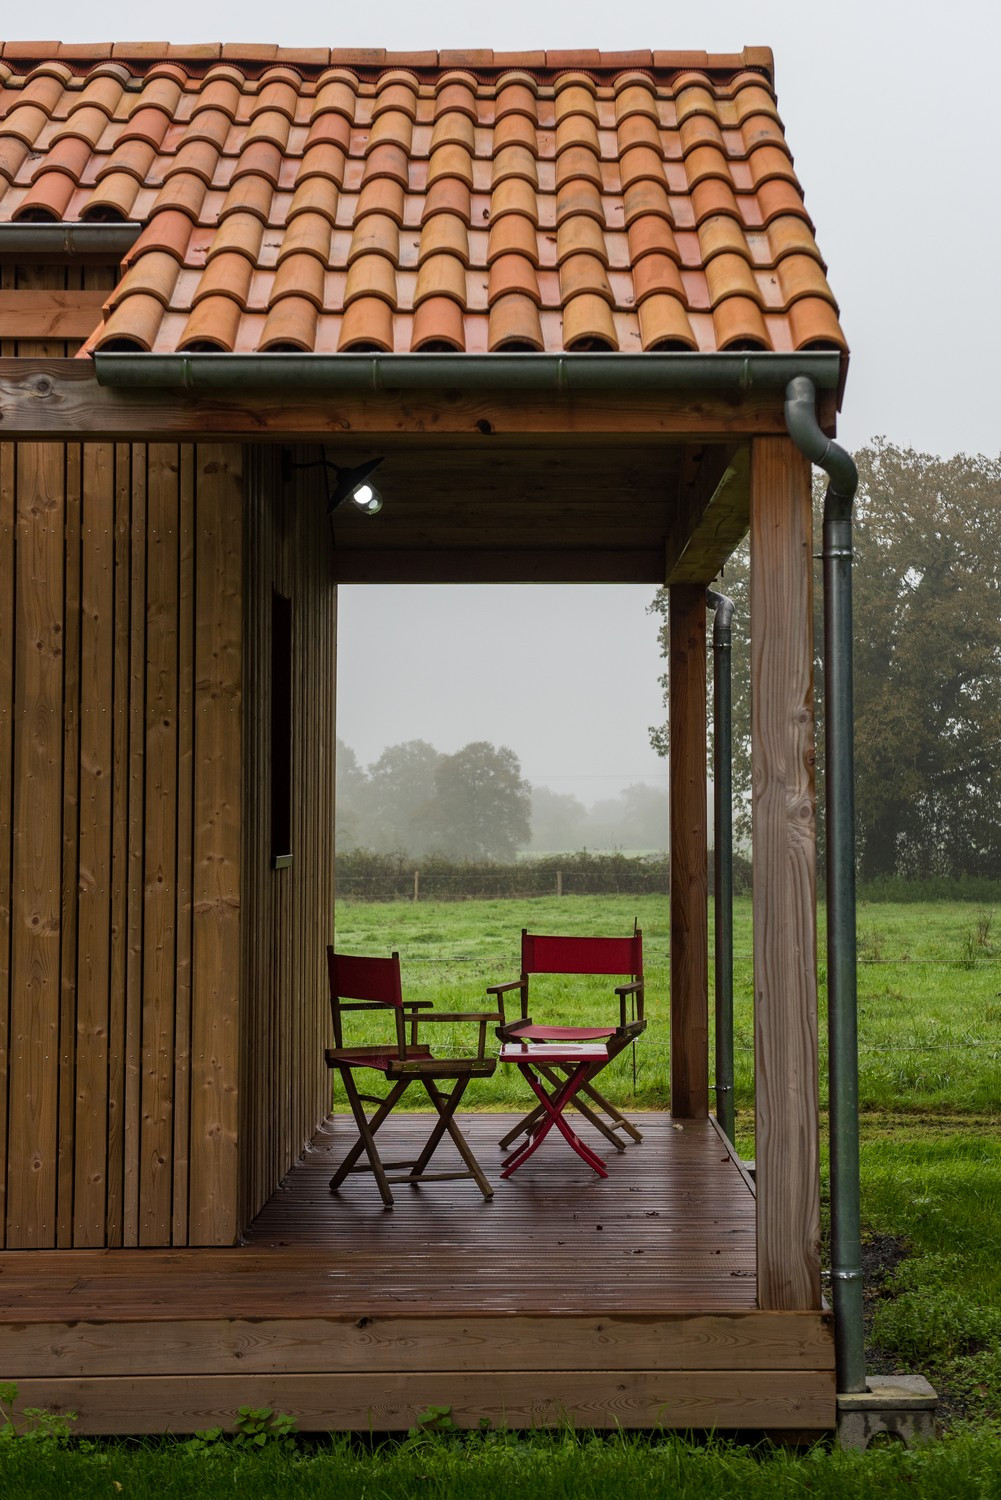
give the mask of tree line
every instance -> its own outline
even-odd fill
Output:
[[[339,850],[367,850],[377,854],[402,854],[418,860],[437,855],[460,861],[511,861],[528,849],[547,852],[574,850],[666,850],[668,815],[666,788],[638,784],[626,788],[619,797],[602,800],[588,808],[576,797],[541,786],[533,788],[523,776],[518,756],[509,748],[478,740],[447,756],[424,740],[412,740],[387,747],[373,764],[362,766],[352,748],[337,740],[336,839]]]
[[[961,454],[947,460],[891,444],[880,437],[854,455],[860,478],[855,510],[853,566],[856,794],[859,875],[865,882],[882,878],[1001,877],[1001,639],[1001,460]],[[749,561],[746,543],[728,562],[719,585],[734,599],[733,656],[735,822],[745,838],[750,832],[750,678]],[[817,687],[818,811],[823,809],[823,732],[822,593],[819,561],[815,581],[815,624]],[[650,608],[661,617],[661,647],[667,657],[667,592],[661,590]],[[650,739],[661,754],[668,753],[668,732],[654,725]],[[815,535],[819,538],[825,484],[815,489]]]

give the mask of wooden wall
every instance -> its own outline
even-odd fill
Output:
[[[9,1248],[227,1243],[237,1234],[236,1141],[242,674],[240,448],[213,445],[0,444],[0,1048],[8,1078],[6,1109],[0,1112],[0,1234]],[[48,346],[20,346],[18,354],[50,353]]]
[[[241,1222],[247,1224],[304,1149],[330,1106],[330,1080],[321,1055],[330,1025],[324,948],[333,935],[336,589],[322,480],[317,470],[296,470],[282,480],[279,449],[256,449],[248,455],[246,518],[244,819],[243,948],[245,1014],[241,1082]],[[272,868],[271,829],[272,704],[271,700],[272,600],[275,590],[292,601],[291,865]]]

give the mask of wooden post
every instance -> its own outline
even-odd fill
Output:
[[[768,437],[753,443],[751,486],[751,561],[753,900],[756,1098],[757,1256],[758,1303],[761,1308],[789,1310],[820,1308],[814,757],[812,607],[812,529],[810,467],[788,439]]]
[[[671,1112],[678,1118],[704,1117],[708,1112],[708,925],[707,896],[706,656],[706,598],[704,585],[682,584],[669,589],[670,846],[671,850],[670,942],[671,1013],[670,1022]]]
[[[419,899],[419,884],[420,878],[419,869],[414,869],[413,892],[413,900],[416,904]]]
[[[563,893],[563,874],[561,870],[556,871],[556,893],[558,897],[562,897]]]

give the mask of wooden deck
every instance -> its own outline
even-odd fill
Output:
[[[828,1314],[759,1312],[755,1306],[754,1199],[752,1186],[712,1121],[673,1123],[668,1115],[641,1116],[644,1142],[608,1156],[609,1178],[603,1182],[554,1138],[507,1183],[497,1181],[498,1140],[509,1116],[465,1116],[463,1126],[497,1191],[486,1203],[470,1181],[396,1189],[397,1207],[387,1213],[369,1176],[354,1176],[336,1197],[326,1189],[332,1166],[352,1137],[345,1117],[330,1121],[234,1249],[10,1252],[0,1255],[0,1378],[17,1380],[22,1403],[78,1412],[80,1432],[188,1431],[231,1420],[238,1406],[250,1403],[293,1412],[302,1429],[399,1430],[428,1404],[450,1406],[455,1421],[474,1425],[482,1416],[515,1427],[570,1421],[589,1426],[824,1429],[834,1423],[833,1339]],[[431,1123],[427,1116],[402,1116],[383,1132],[386,1157],[409,1155]]]

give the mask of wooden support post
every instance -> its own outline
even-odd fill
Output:
[[[706,597],[704,585],[682,584],[671,588],[669,598],[670,843],[671,851],[670,944],[671,1014],[670,1022],[671,1112],[678,1118],[704,1117],[708,1112],[708,954],[706,716]]]
[[[558,897],[562,897],[563,893],[563,873],[561,869],[556,872],[556,893]]]
[[[814,758],[812,609],[812,528],[810,466],[786,438],[765,438],[753,442],[751,490],[751,561],[753,900],[756,1100],[757,1253],[758,1306],[788,1310],[820,1308]]]
[[[419,869],[414,869],[413,886],[413,900],[415,903],[419,901],[419,886],[420,878]]]

